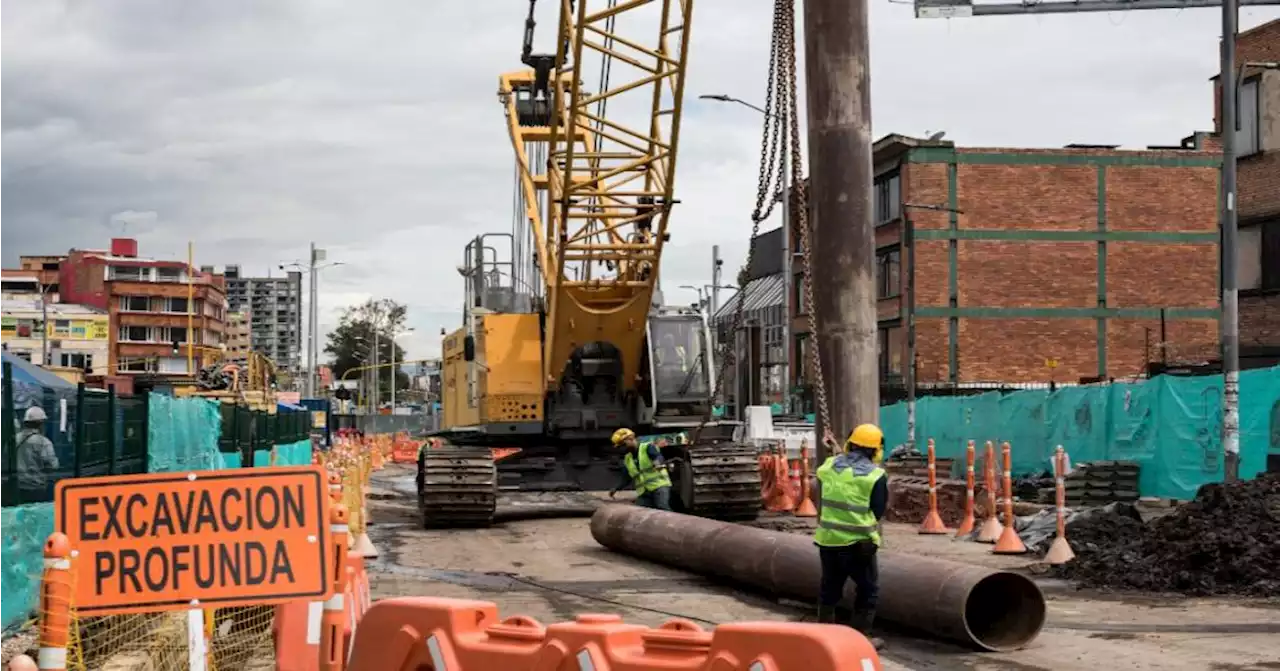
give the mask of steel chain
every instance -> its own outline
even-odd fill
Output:
[[[786,71],[787,100],[789,107],[791,146],[796,149],[791,152],[791,179],[795,194],[794,225],[798,230],[803,272],[802,297],[806,312],[813,372],[811,385],[814,393],[818,423],[828,431],[832,430],[829,407],[825,384],[825,377],[820,354],[815,304],[813,293],[813,274],[811,232],[808,221],[808,182],[804,180],[799,131],[796,74],[796,52],[794,22],[794,12],[788,12],[787,28]],[[786,4],[791,5],[795,0],[789,0]],[[824,438],[817,435],[819,442]]]
[[[745,268],[751,269],[756,250],[756,240],[761,222],[769,217],[776,203],[772,195],[780,184],[783,166],[779,160],[779,137],[781,129],[781,120],[775,110],[779,89],[778,85],[780,58],[783,54],[781,41],[793,22],[792,9],[793,0],[775,0],[771,46],[765,97],[756,201],[751,215],[752,225]],[[719,365],[713,391],[712,401],[703,420],[695,430],[692,442],[697,442],[702,430],[711,420],[715,403],[720,400],[729,362],[736,357],[735,347],[745,307],[746,286],[739,286],[735,298],[736,302],[729,336],[720,344]],[[794,70],[788,75],[794,80]]]

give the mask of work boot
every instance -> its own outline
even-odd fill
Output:
[[[865,610],[863,611],[855,611],[850,618],[850,626],[862,634],[873,645],[874,649],[879,650],[884,647],[884,643],[883,639],[872,636],[872,627],[875,617],[875,610]]]
[[[836,612],[835,607],[823,606],[818,606],[818,622],[832,624],[836,623]]]

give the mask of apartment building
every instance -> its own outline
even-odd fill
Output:
[[[248,277],[243,275],[238,265],[226,265],[223,274],[226,279],[228,306],[231,311],[245,313],[250,326],[250,340],[252,348],[272,360],[279,369],[295,376],[302,368],[300,357],[302,345],[302,272],[290,271],[279,277]]]
[[[1237,44],[1237,61],[1241,67],[1238,97],[1239,129],[1236,134],[1238,181],[1238,265],[1241,359],[1242,367],[1267,366],[1280,362],[1280,18],[1239,34]],[[1215,132],[1221,134],[1220,87],[1215,81]]]
[[[252,349],[251,340],[251,321],[247,312],[228,312],[225,336],[226,348],[228,353],[232,355],[244,355]]]
[[[199,271],[192,273],[185,262],[139,258],[136,239],[112,239],[109,253],[73,249],[60,264],[59,283],[63,301],[91,306],[107,311],[111,317],[109,364],[110,374],[152,374],[160,377],[187,378],[194,374],[187,365],[188,326],[190,322],[196,368],[205,360],[220,356],[225,332],[226,300],[223,278],[219,275]]]
[[[47,302],[59,302],[59,266],[65,256],[39,255],[37,256],[19,256],[19,268],[8,268],[0,270],[0,282],[5,297],[20,296],[26,297],[42,295]]]
[[[1221,154],[1178,146],[1134,151],[1108,146],[1071,145],[1060,149],[964,148],[947,141],[889,135],[874,143],[874,205],[881,376],[887,387],[900,387],[913,361],[920,386],[1064,382],[1136,375],[1161,357],[1183,361],[1208,361],[1217,357],[1219,294],[1218,188]],[[796,263],[793,295],[788,297],[793,321],[792,371],[801,385],[808,378],[807,321],[799,306],[800,268]],[[914,353],[906,330],[914,323]]]
[[[0,325],[0,336],[5,350],[27,361],[42,364],[42,352],[47,352],[47,365],[78,369],[92,375],[105,375],[108,369],[110,334],[110,315],[105,311],[82,305],[59,303],[42,305],[39,298],[6,298],[3,303],[3,316]]]

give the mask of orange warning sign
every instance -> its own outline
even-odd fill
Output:
[[[81,616],[275,603],[299,599],[320,600],[332,597],[332,579],[325,573],[330,558],[327,473],[322,466],[298,466],[64,479],[55,488],[55,527],[70,538],[75,574],[73,604]]]

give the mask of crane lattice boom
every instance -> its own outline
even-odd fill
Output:
[[[617,347],[623,364],[623,387],[633,386],[639,369],[646,324],[674,196],[674,181],[693,0],[561,0],[556,54],[541,56],[531,54],[532,15],[527,27],[524,59],[533,69],[501,75],[500,90],[516,155],[519,216],[526,218],[530,246],[546,296],[546,328],[543,361],[547,384],[557,383],[576,348],[599,341]],[[598,90],[587,90],[587,70],[599,58]]]

